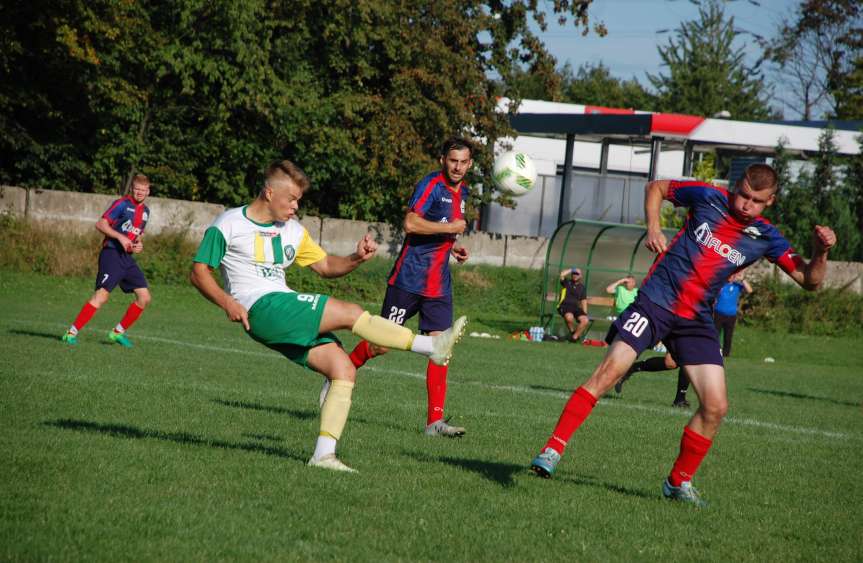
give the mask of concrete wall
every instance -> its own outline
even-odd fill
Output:
[[[8,213],[17,216],[22,216],[26,214],[27,190],[23,188],[8,186],[0,186],[0,213]]]
[[[39,221],[60,221],[73,226],[77,225],[82,231],[91,229],[100,216],[117,196],[19,188],[11,186],[0,186],[0,214],[7,213]],[[403,234],[386,224],[304,216],[301,221],[311,235],[327,252],[337,255],[347,255],[355,251],[357,242],[367,233],[372,233],[379,246],[379,256],[395,258],[403,243]],[[460,237],[460,242],[470,250],[470,263],[538,269],[544,266],[548,240],[542,237],[477,232]],[[167,230],[185,230],[190,238],[198,241],[206,228],[225,208],[221,205],[162,198],[148,198],[147,203],[152,213],[146,231],[152,235]],[[825,287],[844,287],[863,295],[863,264],[830,261]],[[749,275],[754,278],[770,275],[789,283],[795,283],[767,261],[761,261],[750,269]]]

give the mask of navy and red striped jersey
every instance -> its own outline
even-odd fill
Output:
[[[103,213],[102,218],[106,219],[112,228],[126,236],[130,241],[135,242],[143,233],[149,217],[149,208],[142,203],[138,204],[128,195],[113,202],[109,208]],[[103,242],[103,247],[110,246],[121,251],[124,251],[119,242],[106,236]]]
[[[388,278],[388,284],[409,292],[432,298],[447,296],[451,295],[451,277],[449,267],[449,255],[457,237],[449,234],[425,235],[407,234],[403,246]],[[468,192],[466,184],[462,181],[455,187],[448,186],[443,171],[437,171],[429,174],[419,181],[415,188],[409,204],[409,210],[431,222],[451,222],[463,218]]]
[[[764,218],[760,216],[748,223],[739,222],[731,213],[731,194],[725,189],[697,181],[671,181],[666,199],[678,207],[688,207],[689,211],[685,224],[668,245],[667,250],[657,258],[647,275],[640,290],[654,303],[683,318],[711,320],[714,299],[731,274],[746,267],[764,257],[780,266],[786,272],[792,272],[803,262],[780,232]]]

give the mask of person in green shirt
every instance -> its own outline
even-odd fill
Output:
[[[614,295],[614,307],[615,315],[619,316],[636,298],[638,291],[635,276],[629,275],[607,285],[606,293]]]

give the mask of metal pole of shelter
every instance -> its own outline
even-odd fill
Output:
[[[692,167],[693,145],[691,142],[685,140],[684,145],[683,165],[682,174],[684,177],[688,177],[692,176]]]
[[[649,171],[649,181],[655,180],[657,175],[658,163],[662,145],[663,137],[653,137],[651,140],[651,151]]]
[[[557,226],[560,226],[564,220],[563,218],[565,199],[569,191],[572,173],[571,174],[574,145],[575,133],[567,133],[566,137],[565,154],[562,185],[561,188],[558,211]]]

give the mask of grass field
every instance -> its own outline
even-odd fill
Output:
[[[155,286],[153,303],[129,335],[137,345],[131,351],[103,343],[104,335],[123,313],[129,299],[118,293],[84,330],[77,348],[66,348],[58,339],[92,290],[90,279],[49,277],[0,271],[0,444],[3,450],[0,506],[0,560],[458,560],[863,561],[863,487],[861,483],[863,338],[816,338],[762,333],[740,328],[728,367],[730,414],[695,481],[711,507],[701,511],[662,500],[659,487],[674,458],[687,414],[670,408],[677,373],[642,374],[631,380],[621,397],[606,396],[576,436],[553,481],[540,480],[527,471],[527,464],[548,436],[571,389],[588,376],[603,350],[569,345],[466,338],[451,365],[448,412],[470,432],[461,440],[430,439],[421,434],[425,407],[424,362],[412,355],[392,353],[362,371],[339,455],[360,474],[344,475],[305,467],[317,431],[319,376],[302,370],[250,340],[216,308],[185,286]],[[484,312],[457,301],[458,308],[482,319]]]

